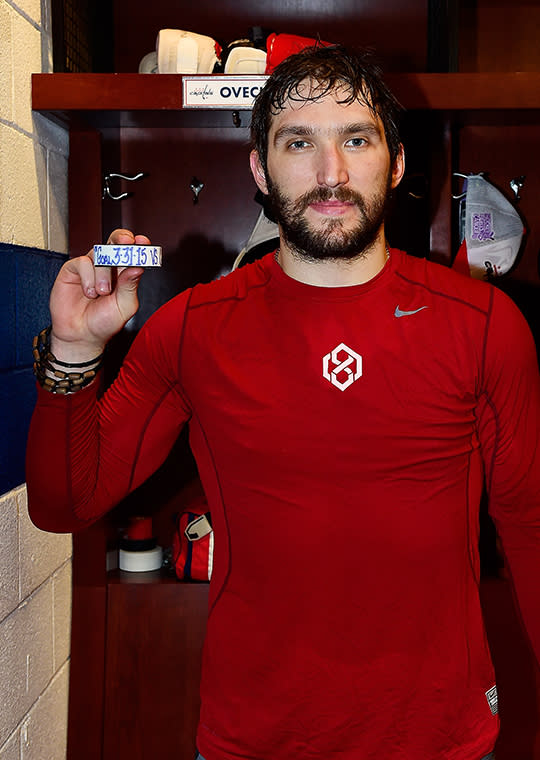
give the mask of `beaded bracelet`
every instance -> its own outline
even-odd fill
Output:
[[[33,355],[34,359],[33,370],[38,382],[42,387],[50,392],[58,394],[68,394],[73,393],[90,384],[94,379],[102,364],[103,353],[90,361],[71,363],[60,361],[53,355],[50,349],[50,343],[51,325],[39,333],[33,340]],[[85,369],[81,372],[66,372],[58,367]]]

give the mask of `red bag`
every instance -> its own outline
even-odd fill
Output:
[[[178,578],[184,580],[198,580],[209,581],[212,574],[214,536],[207,504],[191,504],[189,508],[179,514],[177,518],[172,548],[172,561],[175,572]]]

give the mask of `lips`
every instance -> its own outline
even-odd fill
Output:
[[[345,202],[337,200],[329,200],[310,203],[309,207],[320,214],[328,216],[341,216],[348,212],[355,204],[351,202]]]

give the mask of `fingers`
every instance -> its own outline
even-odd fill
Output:
[[[117,228],[108,237],[107,243],[114,245],[150,245],[150,240],[147,236],[138,234],[136,236],[130,229]],[[113,288],[113,277],[111,267],[95,267],[94,295],[88,297],[93,297],[107,295],[111,293]],[[93,260],[93,248],[86,254]],[[140,273],[137,277],[137,282],[140,277]],[[118,272],[123,271],[119,268]]]
[[[92,259],[88,256],[81,256],[81,257],[70,259],[65,263],[62,269],[65,281],[75,283],[78,279],[82,291],[87,298],[94,299],[98,296],[96,285],[96,270],[93,265]]]
[[[135,236],[132,231],[125,229],[115,229],[110,235],[107,241],[108,244],[120,244],[128,245],[133,244],[135,240]]]
[[[132,317],[136,312],[138,308],[138,298],[137,293],[139,282],[144,270],[139,267],[127,267],[118,270],[115,292],[118,308],[123,317],[126,321]],[[123,244],[150,245],[151,241],[147,236],[141,235],[134,235],[129,230],[118,229],[113,232],[110,237],[110,241],[114,244]]]
[[[137,311],[139,303],[137,294],[139,282],[144,270],[136,267],[128,267],[119,273],[114,293],[116,298],[118,309],[124,321],[128,321]]]
[[[130,245],[134,244],[141,245],[150,245],[150,240],[147,236],[141,235],[135,235],[132,231],[125,229],[116,229],[110,234],[108,241],[109,244]]]

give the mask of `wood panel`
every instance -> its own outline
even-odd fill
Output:
[[[151,758],[169,757],[178,760],[193,760],[195,753],[195,738],[200,706],[199,693],[201,655],[206,626],[208,598],[208,584],[169,582],[156,578],[154,573],[119,573],[109,586],[106,683],[103,760],[147,760]]]
[[[91,245],[101,237],[102,218],[101,213],[101,134],[95,130],[74,126],[70,131],[70,158],[68,168],[69,220],[68,249],[70,256],[77,256],[86,253]]]
[[[67,760],[94,760],[101,757],[104,687],[106,612],[106,542],[108,529],[106,520],[100,520],[85,530],[73,535],[73,574],[69,710]]]
[[[103,725],[103,709],[105,674],[106,588],[102,586],[81,586],[73,584],[71,640],[70,679],[68,725],[67,760],[100,760],[102,755]],[[78,548],[74,542],[74,564],[77,560]]]
[[[453,149],[452,142],[452,126],[450,116],[435,115],[434,121],[434,127],[430,132],[428,147],[430,159],[430,221],[429,228],[430,232],[429,253],[428,258],[446,265],[450,265],[453,257],[453,251],[452,186]]]
[[[229,271],[235,259],[249,236],[261,208],[254,200],[256,188],[249,169],[249,130],[232,127],[213,129],[140,130],[130,129],[122,132],[122,169],[129,172],[142,171],[148,173],[148,177],[133,185],[133,196],[121,202],[122,225],[147,235],[164,249],[164,267],[159,270],[145,272],[140,285],[141,306],[132,328],[137,329],[155,309],[171,297],[197,282],[209,281]],[[204,184],[195,205],[190,185],[194,176]]]
[[[537,0],[518,0],[510,5],[507,0],[477,0],[473,3],[467,2],[462,4],[460,27],[459,71],[510,72],[508,71],[536,72],[540,71],[540,47],[538,43],[540,28],[540,5]]]

